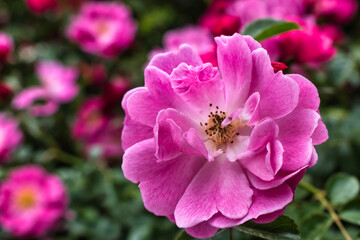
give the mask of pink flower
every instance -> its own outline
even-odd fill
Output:
[[[53,61],[45,61],[37,63],[36,67],[36,73],[42,84],[41,86],[31,87],[20,92],[13,100],[13,106],[17,109],[28,109],[30,114],[34,116],[46,116],[54,114],[58,110],[59,104],[70,102],[72,100],[77,96],[79,90],[76,81],[78,76],[78,72],[75,68],[63,66],[61,63]],[[36,100],[42,100],[46,102],[42,104],[35,104]]]
[[[85,151],[86,155],[90,155],[94,151],[98,151],[99,156],[106,159],[120,159],[123,155],[124,151],[121,147],[122,120],[122,119],[113,118],[105,128],[100,130],[102,131],[97,135],[95,135],[91,138],[84,142],[85,146]]]
[[[72,136],[83,143],[86,155],[91,155],[95,150],[102,158],[120,158],[123,154],[123,149],[119,146],[121,146],[122,118],[118,118],[106,113],[107,102],[102,98],[96,96],[85,101],[82,107],[78,111],[77,115],[72,127]]]
[[[35,13],[40,14],[41,14],[49,10],[52,10],[56,8],[58,4],[57,0],[25,0],[26,3],[29,9]]]
[[[334,42],[339,43],[343,43],[344,39],[345,39],[345,35],[344,34],[339,26],[330,24],[326,24],[321,27],[321,29],[323,33],[328,35]]]
[[[226,35],[231,35],[239,30],[240,24],[239,18],[235,16],[232,16],[227,13],[227,8],[231,5],[233,1],[227,0],[214,0],[210,5],[208,9],[204,15],[200,18],[199,25],[210,30],[215,36]]]
[[[68,203],[68,199],[65,186],[57,176],[46,173],[40,166],[35,166],[27,165],[12,171],[7,179],[3,181],[0,190],[0,223],[3,229],[18,237],[39,237],[43,236],[52,229],[54,225],[63,215]]]
[[[216,46],[212,36],[208,30],[204,28],[196,26],[188,26],[183,28],[170,31],[165,34],[163,39],[164,51],[171,51],[178,50],[182,44],[187,44],[191,46],[196,49],[201,58],[203,62],[209,62],[215,66],[217,65],[216,52]],[[156,51],[156,54],[163,51]]]
[[[5,62],[9,59],[10,56],[13,51],[14,47],[13,40],[11,36],[5,33],[1,32],[0,33],[0,63]]]
[[[233,5],[229,6],[228,11],[231,15],[239,17],[241,24],[241,30],[248,24],[256,20],[266,18],[272,18],[282,20],[288,17],[303,17],[305,13],[305,6],[303,0],[248,0],[238,0],[233,3]],[[256,9],[256,11],[249,11],[249,9]]]
[[[71,22],[67,29],[67,36],[73,41],[79,44],[84,51],[94,54],[109,58],[115,57],[132,43],[134,39],[136,30],[136,24],[131,17],[131,13],[129,8],[123,4],[115,2],[90,2],[83,5],[80,12]]]
[[[11,155],[17,147],[21,144],[23,136],[21,131],[19,129],[18,123],[15,119],[11,118],[5,114],[4,113],[0,113],[0,163],[4,163],[8,161]]]
[[[281,51],[281,59],[285,60],[288,59],[293,59],[300,63],[315,63],[324,62],[329,60],[335,55],[336,51],[335,47],[333,45],[333,40],[331,36],[330,36],[316,25],[312,23],[307,21],[303,21],[299,19],[288,19],[298,23],[303,29],[291,31],[280,35],[279,38],[279,44]]]
[[[336,23],[344,24],[345,23],[349,22],[356,14],[358,7],[358,5],[357,0],[316,0],[315,3],[315,13],[319,19],[324,17],[332,20]]]
[[[145,86],[130,91],[125,95],[122,105],[126,113],[122,141],[125,152],[122,167],[126,178],[139,185],[145,207],[154,214],[167,217],[194,237],[205,238],[214,235],[218,228],[226,228],[236,226],[250,220],[263,223],[272,221],[283,213],[285,206],[292,201],[294,189],[308,167],[314,166],[318,158],[314,146],[323,142],[328,138],[326,127],[322,122],[318,110],[320,101],[316,87],[307,79],[299,75],[284,75],[281,70],[275,74],[269,56],[259,43],[248,36],[234,35],[230,37],[222,36],[216,38],[218,58],[218,68],[202,62],[196,50],[186,45],[181,46],[178,51],[156,55],[145,70]]]
[[[79,109],[72,127],[72,134],[75,139],[82,140],[87,140],[96,136],[109,124],[110,118],[103,113],[105,107],[105,103],[102,98],[94,97],[93,98],[87,99],[83,105]]]

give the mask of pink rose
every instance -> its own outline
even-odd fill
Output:
[[[126,113],[122,141],[125,152],[122,167],[125,177],[131,181],[139,185],[145,207],[156,215],[167,217],[194,237],[205,238],[213,236],[219,228],[227,228],[236,226],[250,220],[262,223],[271,222],[279,216],[293,199],[295,188],[308,167],[314,166],[318,158],[314,146],[326,141],[329,136],[318,112],[320,101],[316,87],[307,79],[299,75],[284,75],[281,70],[275,74],[268,53],[252,37],[235,34],[231,37],[223,36],[215,38],[217,45],[218,68],[203,62],[195,49],[186,45],[180,46],[179,50],[155,56],[145,70],[145,86],[133,89],[125,95],[122,105]]]
[[[109,102],[104,101],[104,97],[92,97],[94,98],[87,99],[78,111],[77,115],[72,127],[72,134],[74,138],[82,142],[84,146],[85,155],[90,155],[95,152],[104,158],[121,158],[123,154],[123,149],[119,146],[121,146],[122,119],[107,113],[107,109]]]
[[[231,5],[233,1],[227,0],[216,0],[212,1],[209,7],[203,16],[200,18],[199,25],[210,30],[215,36],[226,35],[231,35],[239,30],[240,26],[240,21],[238,17],[229,15],[227,12],[227,8]]]
[[[20,131],[18,122],[14,119],[10,117],[5,114],[0,112],[0,163],[4,163],[8,161],[11,155],[17,147],[21,144],[23,137],[22,132]]]
[[[302,29],[288,32],[282,34],[278,37],[281,54],[281,59],[285,60],[289,59],[293,59],[299,63],[315,63],[324,62],[329,60],[336,54],[336,49],[333,45],[333,38],[327,34],[328,33],[321,29],[316,25],[310,22],[292,18],[290,21],[298,22]]]
[[[6,33],[0,32],[0,63],[6,62],[9,58],[14,49],[14,46],[12,37]]]
[[[358,4],[357,0],[316,0],[315,3],[315,14],[316,14],[318,18],[327,18],[331,20],[336,23],[343,24],[349,22],[356,14],[358,8]]]
[[[54,61],[45,61],[37,63],[36,67],[36,73],[42,84],[39,86],[27,88],[16,95],[13,101],[14,108],[19,109],[27,109],[32,116],[46,116],[54,114],[58,110],[59,104],[67,103],[74,99],[77,95],[79,90],[76,82],[78,75],[77,69],[65,66],[58,62]],[[36,105],[35,100],[42,100],[46,103]]]
[[[93,97],[86,100],[83,104],[78,111],[74,122],[72,126],[72,134],[75,139],[82,140],[86,140],[98,135],[108,124],[110,120],[108,116],[104,114],[105,103],[102,98],[97,97]]]
[[[116,2],[90,2],[84,4],[81,9],[79,14],[72,19],[67,29],[66,33],[69,39],[79,44],[84,51],[93,54],[108,58],[116,57],[120,52],[129,47],[135,38],[136,28],[136,22],[132,19],[130,10],[126,5]]]
[[[256,20],[267,18],[272,18],[282,20],[288,17],[296,16],[297,17],[303,17],[305,14],[305,6],[303,0],[248,0],[237,0],[232,5],[228,7],[228,11],[231,15],[236,16],[240,19],[242,29],[248,24]],[[249,9],[256,9],[256,11],[249,11]]]
[[[56,8],[58,4],[57,0],[25,0],[26,3],[29,9],[33,12],[39,14],[41,14],[49,10],[52,10]]]
[[[57,176],[46,173],[40,166],[34,166],[28,165],[16,169],[12,171],[7,179],[3,181],[0,187],[0,224],[3,229],[18,237],[42,237],[48,232],[53,229],[55,223],[63,216],[68,204],[68,198],[65,187],[61,181]]]

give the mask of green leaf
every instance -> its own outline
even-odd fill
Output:
[[[296,23],[277,20],[271,19],[263,19],[252,22],[246,26],[242,33],[244,35],[249,35],[251,36],[258,41],[261,41],[288,31],[299,29],[299,25]]]
[[[289,217],[285,215],[281,216],[271,223],[265,224],[259,224],[252,222],[247,222],[235,228],[237,230],[244,233],[257,237],[270,240],[296,240],[300,239],[298,227],[295,222]]]
[[[175,240],[194,240],[194,238],[187,234],[185,230],[182,230],[175,238]]]
[[[345,173],[339,173],[335,175],[334,175],[327,181],[326,186],[326,190],[331,203],[335,205],[340,205],[345,204],[352,200],[356,197],[359,192],[360,186],[359,182],[356,177],[350,175]]]
[[[320,214],[314,214],[303,220],[301,225],[300,226],[301,239],[304,240],[309,240],[320,239],[321,236],[324,235],[331,225],[332,224],[332,220],[330,216],[322,213]]]
[[[360,225],[360,199],[357,199],[347,204],[342,210],[339,215],[342,220],[358,225]]]

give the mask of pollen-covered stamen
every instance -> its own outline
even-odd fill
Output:
[[[205,132],[209,139],[213,141],[217,146],[228,143],[233,143],[233,138],[237,133],[237,129],[235,125],[231,124],[231,123],[225,126],[222,126],[222,122],[226,119],[226,112],[222,111],[219,111],[219,107],[217,106],[216,105],[216,110],[215,112],[211,112],[208,116],[209,117],[208,122],[204,124],[200,124],[201,126],[205,125],[205,128],[206,126]],[[212,104],[210,104],[211,108]]]

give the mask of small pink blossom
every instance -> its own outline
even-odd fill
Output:
[[[17,147],[21,144],[23,136],[22,133],[19,128],[18,123],[16,120],[10,117],[3,113],[0,113],[0,163],[2,164],[8,161],[9,161],[11,155]]]
[[[100,157],[107,159],[120,159],[123,155],[124,152],[121,146],[122,121],[121,119],[112,118],[108,125],[99,133],[101,134],[96,135],[84,142],[86,155],[90,155],[94,151],[98,151]]]
[[[217,65],[216,52],[216,46],[212,36],[210,32],[206,29],[201,27],[195,26],[189,26],[182,28],[169,31],[165,34],[163,40],[164,50],[157,50],[152,53],[151,56],[155,56],[157,54],[162,52],[178,50],[182,44],[187,44],[191,46],[196,49],[200,56],[203,62],[209,62],[215,66]]]
[[[74,122],[72,126],[72,134],[75,139],[82,140],[87,140],[96,136],[109,124],[110,118],[103,113],[105,107],[105,103],[102,98],[97,97],[93,97],[86,100],[83,104],[78,111]]]
[[[58,5],[58,1],[56,0],[25,0],[26,3],[29,9],[33,12],[37,14],[41,14],[49,10],[54,10]]]
[[[227,10],[234,1],[228,0],[213,0],[204,15],[200,18],[199,25],[210,30],[215,36],[226,35],[231,35],[239,30],[240,25],[240,21],[238,17],[228,14]]]
[[[324,62],[329,60],[336,54],[336,49],[333,45],[333,41],[332,37],[328,35],[325,31],[321,29],[316,25],[308,21],[304,21],[299,19],[289,19],[290,21],[294,21],[298,23],[301,27],[301,29],[288,32],[282,34],[278,37],[281,54],[281,59],[285,60],[289,59],[293,59],[299,63],[315,63]]]
[[[14,46],[12,37],[6,33],[0,32],[0,63],[6,62],[9,58],[14,49]]]
[[[353,19],[354,15],[355,16],[358,9],[358,4],[357,0],[316,0],[315,3],[315,14],[316,14],[318,18],[326,18],[331,20],[336,23],[343,24],[348,22]]]
[[[126,114],[122,139],[122,144],[125,151],[122,167],[125,177],[139,186],[145,207],[154,214],[167,217],[194,237],[205,238],[213,236],[219,228],[227,228],[236,226],[250,220],[260,223],[270,222],[283,213],[286,206],[292,201],[295,188],[308,167],[314,166],[318,158],[314,146],[323,142],[328,138],[327,131],[318,112],[320,101],[316,87],[307,79],[299,75],[284,75],[282,71],[275,73],[268,54],[252,37],[235,34],[231,37],[223,36],[215,38],[217,45],[218,68],[202,61],[195,49],[187,45],[183,45],[176,51],[157,55],[151,61],[145,71],[145,86],[133,89],[125,95],[122,104]]]
[[[336,43],[343,43],[345,39],[345,34],[344,34],[339,26],[331,24],[328,24],[321,26],[321,31],[325,34],[326,34]]]
[[[248,0],[236,0],[232,5],[228,7],[228,11],[231,15],[239,17],[241,24],[241,30],[248,24],[256,20],[267,18],[271,18],[275,19],[282,20],[288,17],[303,17],[305,14],[305,6],[303,0]],[[249,9],[256,9],[256,11],[249,11]]]
[[[115,57],[132,43],[135,37],[136,29],[136,22],[132,19],[130,10],[126,5],[116,2],[90,2],[84,4],[81,9],[79,14],[72,19],[70,24],[67,29],[67,36],[73,41],[80,45],[83,50],[87,52],[109,58]]]
[[[36,67],[36,73],[41,83],[41,86],[31,87],[20,92],[13,100],[13,106],[17,109],[28,109],[29,113],[34,116],[46,116],[54,114],[58,110],[59,104],[67,103],[74,99],[77,95],[79,90],[76,82],[78,75],[78,71],[72,67],[63,66],[61,63],[53,61],[45,61],[37,63]],[[42,100],[46,102],[42,104],[35,104],[36,100]]]
[[[46,173],[40,166],[35,166],[27,165],[12,171],[7,179],[2,182],[0,189],[0,224],[3,229],[18,237],[42,237],[48,232],[53,229],[55,223],[63,216],[68,204],[68,199],[65,186],[57,176]]]
[[[123,154],[123,149],[120,147],[121,145],[122,119],[106,113],[107,101],[106,103],[102,97],[94,97],[85,101],[82,107],[78,111],[77,115],[72,127],[72,136],[83,143],[86,155],[90,155],[97,150],[101,157],[108,159],[109,158],[120,158]]]

